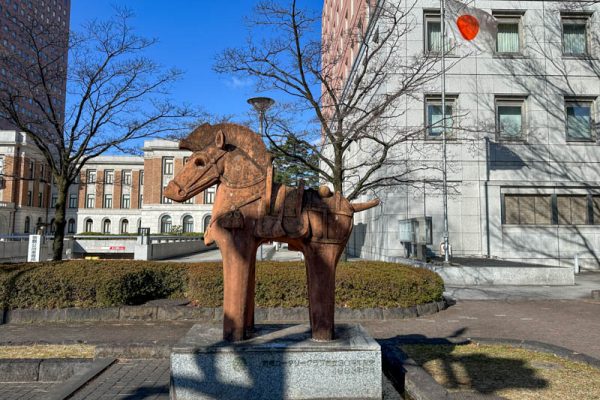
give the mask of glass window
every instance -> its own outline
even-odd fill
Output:
[[[497,131],[501,138],[508,139],[521,139],[523,136],[523,100],[496,100],[496,111],[497,119],[496,121]]]
[[[86,208],[94,208],[95,206],[95,195],[93,194],[88,194],[86,197]]]
[[[504,196],[504,224],[529,225],[552,224],[552,199],[551,195],[510,195],[508,194]]]
[[[161,233],[170,233],[172,230],[172,220],[170,216],[166,215],[162,217],[160,221]]]
[[[123,175],[122,182],[124,185],[131,185],[131,180],[132,182],[131,175],[131,171],[123,171]]]
[[[113,184],[114,182],[114,171],[112,170],[106,170],[105,173],[105,184]]]
[[[125,219],[121,221],[120,232],[121,234],[128,233],[128,227],[129,223],[127,219]]]
[[[173,158],[169,158],[165,157],[164,159],[163,157],[163,174],[166,175],[172,175],[173,173]]]
[[[145,185],[144,184],[144,171],[140,171],[139,176],[140,187],[141,186]]]
[[[130,195],[128,194],[123,194],[122,197],[122,202],[121,204],[123,209],[129,209],[130,207]]]
[[[69,219],[68,221],[67,228],[67,232],[71,234],[74,233],[75,233],[75,220],[73,219]]]
[[[515,54],[521,53],[521,39],[520,26],[521,28],[520,18],[507,18],[497,17],[498,21],[498,27],[496,45],[496,53]]]
[[[85,232],[92,232],[93,230],[93,220],[91,219],[87,219],[85,222]]]
[[[24,233],[30,233],[31,223],[30,217],[27,216],[25,219],[24,226]]]
[[[568,225],[585,224],[589,221],[587,217],[588,213],[587,196],[583,195],[559,195],[557,198],[558,222],[561,225]]]
[[[443,133],[443,127],[444,121],[441,103],[441,99],[437,98],[431,98],[426,100],[426,118],[427,136],[431,138],[441,138]],[[445,115],[447,134],[450,134],[450,129],[453,125],[453,119],[454,99],[446,99],[445,111]]]
[[[33,201],[32,198],[32,193],[33,192],[29,191],[27,193],[27,206],[32,206],[33,203],[31,202]]]
[[[112,208],[112,194],[105,194],[104,197],[103,208]]]
[[[562,20],[563,36],[563,54],[566,55],[579,56],[588,54],[587,47],[588,49],[587,40],[587,25],[588,19],[586,18],[563,16]]]
[[[103,221],[103,224],[102,233],[109,234],[111,231],[111,221],[108,219],[107,219]]]
[[[207,204],[213,204],[215,199],[216,187],[217,186],[213,186],[206,189],[206,191],[204,193],[204,203]]]
[[[566,101],[566,131],[567,140],[593,140],[592,129],[592,101]]]
[[[163,195],[162,198],[162,204],[172,204],[172,199],[169,198]],[[163,187],[163,192],[165,191],[166,187]]]
[[[87,173],[87,183],[95,183],[96,181],[96,170],[88,170]]]
[[[77,195],[73,194],[72,193],[69,197],[69,208],[77,208]]]
[[[425,22],[426,30],[425,34],[426,42],[426,46],[427,52],[434,53],[440,53],[442,50],[442,48],[441,20],[439,15],[427,15],[425,18]]]
[[[52,195],[51,199],[51,203],[50,207],[54,208],[56,206],[57,200],[57,195]]]
[[[188,215],[189,216],[185,216],[183,220],[183,232],[188,233],[193,232],[194,230],[194,222],[193,217]]]
[[[43,205],[43,192],[39,192],[38,195],[38,207],[42,207]]]
[[[4,174],[4,157],[0,156],[0,175]]]

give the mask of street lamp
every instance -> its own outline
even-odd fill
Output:
[[[264,128],[263,124],[265,117],[266,112],[269,108],[273,106],[275,102],[273,99],[266,97],[256,97],[246,100],[259,114],[260,134],[262,135],[264,134],[263,130]]]

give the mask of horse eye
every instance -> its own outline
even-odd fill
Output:
[[[196,158],[198,159],[195,159],[195,164],[196,166],[200,166],[200,167],[205,165],[204,161],[200,158]]]

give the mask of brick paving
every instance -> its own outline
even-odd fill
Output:
[[[105,372],[75,393],[71,400],[109,400],[113,399],[130,400],[167,400],[169,396],[169,360],[164,358],[159,360],[121,360],[116,364],[112,366]]]
[[[45,395],[56,383],[29,382],[21,383],[0,383],[0,400],[31,400],[44,399]]]

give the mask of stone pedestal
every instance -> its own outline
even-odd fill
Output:
[[[197,323],[173,349],[171,356],[171,399],[181,400],[196,399],[352,399],[382,399],[382,379],[381,350],[379,344],[370,337],[359,324],[341,324],[336,326],[336,339],[329,342],[317,342],[310,339],[310,329],[308,325],[287,326],[259,326],[254,338],[239,343],[228,343],[221,340],[222,330]]]

